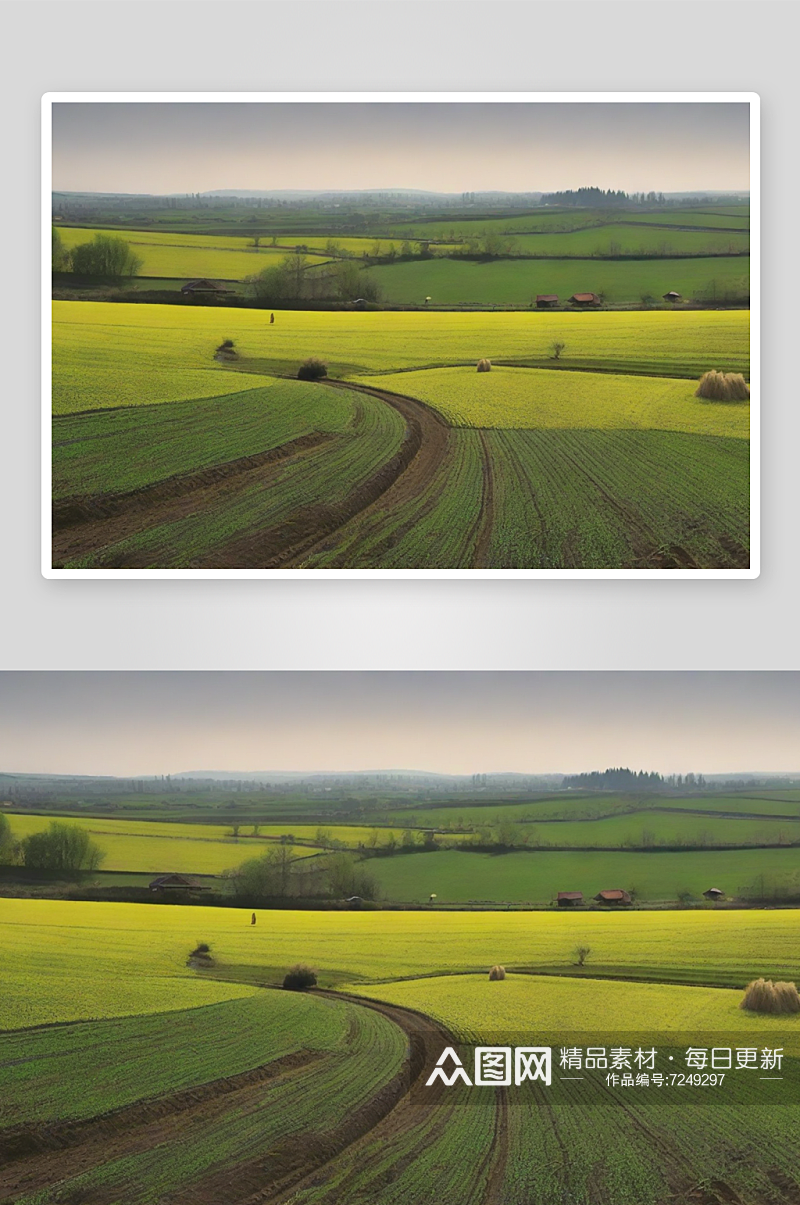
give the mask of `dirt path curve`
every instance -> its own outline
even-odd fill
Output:
[[[338,503],[302,506],[277,525],[229,541],[193,562],[192,568],[276,568],[296,566],[341,527],[398,487],[402,497],[422,492],[441,462],[447,445],[448,427],[437,413],[414,398],[344,381],[321,381],[320,386],[367,394],[398,410],[407,425],[403,441],[396,454]],[[270,477],[291,459],[312,454],[332,437],[314,432],[270,451],[169,479],[140,489],[96,499],[71,497],[53,505],[53,565],[59,566],[121,541],[149,527],[174,522],[212,507],[225,495],[252,486],[269,486]],[[144,557],[141,562],[135,555],[119,567],[155,567]]]
[[[409,1093],[431,1058],[456,1040],[445,1027],[424,1014],[375,1000],[342,992],[317,989],[314,994],[372,1009],[382,1014],[403,1030],[409,1041],[408,1063],[375,1095],[333,1129],[324,1133],[299,1133],[275,1147],[264,1157],[232,1167],[188,1185],[184,1192],[169,1197],[163,1205],[218,1205],[221,1200],[234,1205],[283,1205],[309,1183],[320,1186],[334,1171],[340,1156],[380,1139],[386,1140],[421,1123],[422,1110],[409,1102]],[[437,1085],[431,1089],[431,1107],[435,1109],[441,1100],[442,1088]],[[444,1116],[438,1123],[440,1128],[447,1124]]]
[[[327,386],[365,393],[391,406],[399,412],[406,422],[406,435],[399,453],[371,479],[364,483],[337,508],[309,507],[297,512],[290,522],[297,533],[285,541],[282,549],[269,553],[271,532],[264,532],[258,539],[264,539],[266,556],[262,567],[298,567],[312,554],[335,541],[335,534],[356,516],[366,520],[378,508],[389,511],[422,494],[438,470],[447,452],[450,429],[439,414],[415,398],[347,381],[327,381]]]
[[[266,1083],[278,1077],[301,1073],[322,1056],[315,1052],[299,1052],[250,1071],[121,1108],[93,1118],[11,1128],[0,1133],[0,1201],[10,1201],[77,1177],[105,1164],[173,1143],[179,1149],[182,1138],[198,1122],[223,1117],[232,1110],[255,1107]],[[282,1202],[310,1178],[324,1177],[327,1167],[350,1147],[382,1132],[395,1135],[420,1124],[421,1108],[408,1104],[409,1092],[434,1054],[455,1041],[445,1028],[424,1014],[360,997],[320,990],[316,994],[374,1009],[399,1026],[408,1037],[409,1055],[405,1066],[372,1097],[328,1132],[297,1133],[251,1160],[227,1165],[162,1198],[163,1205],[258,1205]],[[124,1185],[109,1186],[108,1202],[124,1199]],[[436,1107],[442,1092],[438,1085],[431,1089],[430,1106]],[[102,1190],[91,1196],[92,1205],[107,1205]],[[447,1101],[436,1126],[446,1125]]]

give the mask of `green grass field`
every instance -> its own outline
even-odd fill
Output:
[[[733,205],[698,209],[688,208],[637,211],[633,209],[623,211],[566,207],[534,209],[523,215],[511,217],[444,220],[429,222],[401,223],[393,227],[393,234],[411,238],[458,239],[489,233],[518,235],[529,232],[571,232],[588,228],[631,223],[659,226],[678,226],[713,230],[719,227],[749,230],[749,207]]]
[[[595,259],[581,260],[561,259],[543,260],[507,259],[476,262],[439,258],[368,268],[366,274],[380,286],[385,301],[397,304],[422,305],[429,296],[431,306],[525,305],[535,304],[536,294],[556,294],[563,303],[578,291],[602,294],[606,303],[615,305],[640,304],[643,298],[659,299],[674,289],[685,298],[710,301],[749,297],[749,260],[741,257],[679,258],[657,258],[624,261]]]
[[[217,397],[170,402],[161,405],[83,412],[55,417],[53,431],[53,496],[57,499],[66,496],[104,494],[133,489],[175,476],[261,453],[315,432],[342,435],[353,421],[360,398],[351,393],[323,389],[304,382],[241,376],[245,384],[258,383],[258,387]],[[229,374],[217,378],[225,388],[234,377]],[[151,450],[146,459],[141,456],[143,446]],[[114,447],[114,456],[108,456],[109,445]]]
[[[379,859],[369,864],[387,899],[423,903],[435,892],[438,904],[479,902],[546,903],[554,899],[558,891],[582,890],[587,903],[600,890],[620,888],[631,891],[642,901],[674,901],[686,890],[698,901],[707,888],[718,887],[730,896],[741,895],[758,883],[763,874],[766,884],[797,884],[800,873],[800,848],[662,852],[582,851],[540,851],[499,854],[444,850],[434,853],[419,853]]]

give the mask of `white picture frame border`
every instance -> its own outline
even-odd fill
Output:
[[[761,570],[760,321],[761,315],[760,262],[760,97],[754,92],[201,92],[47,92],[41,101],[41,368],[42,455],[41,460],[41,574],[46,579],[120,580],[137,579],[492,579],[620,579],[649,580],[757,579]],[[70,103],[260,103],[437,103],[599,103],[748,103],[750,115],[750,174],[751,242],[750,259],[751,421],[750,444],[750,564],[748,568],[716,569],[387,569],[59,569],[52,566],[52,304],[51,259],[52,181],[52,105]]]

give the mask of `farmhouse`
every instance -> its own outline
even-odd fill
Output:
[[[559,891],[557,894],[557,904],[562,907],[566,907],[578,905],[583,903],[583,893],[579,891]]]
[[[724,898],[725,893],[720,888],[712,887],[702,893],[705,898],[711,900],[718,900]]]
[[[190,296],[208,294],[224,294],[231,291],[226,288],[217,282],[205,278],[189,281],[180,288],[183,295]]]
[[[210,890],[210,886],[202,885],[195,880],[179,874],[166,874],[158,877],[149,883],[150,891],[157,892],[168,890],[190,890],[194,891],[203,890]]]
[[[601,305],[600,298],[596,294],[587,292],[574,293],[569,299],[570,304],[582,306]]]
[[[681,299],[681,295],[675,291],[670,291],[663,295],[663,299],[666,301],[673,302],[679,301]]]
[[[537,308],[551,308],[558,305],[558,295],[536,295],[536,304]]]
[[[631,903],[631,896],[627,891],[620,889],[601,890],[594,898],[595,901],[601,903],[619,905]]]

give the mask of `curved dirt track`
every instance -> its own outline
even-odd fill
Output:
[[[180,1147],[181,1135],[190,1131],[193,1123],[247,1107],[270,1080],[301,1072],[323,1056],[313,1052],[300,1052],[243,1073],[133,1104],[89,1119],[13,1127],[0,1132],[0,1201],[6,1202],[58,1185],[108,1163],[172,1143]],[[455,1041],[445,1028],[424,1015],[406,1009],[337,992],[321,991],[314,993],[379,1011],[403,1030],[409,1041],[408,1063],[370,1099],[329,1131],[298,1133],[250,1160],[225,1166],[162,1198],[163,1205],[251,1205],[283,1202],[311,1176],[317,1183],[328,1165],[349,1148],[382,1130],[395,1135],[420,1123],[420,1108],[408,1105],[408,1094],[431,1056]],[[107,1205],[125,1198],[125,1186],[119,1184],[81,1198],[88,1205]],[[432,1087],[430,1103],[436,1106],[442,1089]]]
[[[296,566],[341,527],[398,487],[402,499],[423,491],[447,450],[448,427],[434,411],[413,398],[343,381],[325,381],[320,385],[371,395],[399,412],[407,425],[403,441],[396,454],[338,503],[301,506],[277,525],[235,538],[192,561],[192,568],[275,568]],[[271,476],[290,460],[310,455],[333,437],[316,432],[263,453],[172,478],[133,491],[96,498],[70,498],[53,504],[52,564],[57,567],[89,555],[154,526],[177,521],[211,508],[235,491],[255,486],[268,488]],[[116,564],[108,563],[105,567],[162,568],[134,555]]]
[[[345,381],[326,381],[323,385],[367,394],[391,406],[400,413],[406,424],[406,433],[400,449],[388,462],[337,505],[313,505],[299,509],[277,526],[234,541],[210,554],[197,567],[230,568],[243,567],[276,568],[299,567],[309,555],[329,542],[338,530],[357,516],[366,515],[375,504],[391,507],[422,492],[438,468],[446,450],[449,428],[438,414],[415,398]]]

